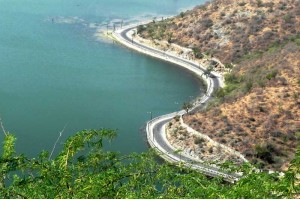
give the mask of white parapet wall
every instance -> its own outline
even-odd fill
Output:
[[[112,35],[115,40],[128,47],[138,52],[173,63],[180,66],[185,68],[194,73],[205,81],[207,86],[206,94],[202,96],[200,100],[194,102],[192,110],[200,106],[209,100],[211,96],[215,89],[214,80],[210,77],[204,75],[206,68],[200,64],[194,61],[188,60],[184,58],[180,58],[173,54],[162,51],[145,45],[137,42],[132,36],[136,30],[136,26],[141,25],[141,23],[137,24],[129,25],[118,30],[112,32]],[[162,146],[159,142],[154,139],[154,127],[158,124],[164,121],[169,120],[173,118],[178,115],[180,116],[186,113],[183,109],[182,111],[175,112],[161,116],[155,118],[147,122],[146,129],[148,142],[152,148],[156,149],[159,153],[159,155],[167,161],[175,164],[178,163],[182,163],[182,160],[177,157],[174,153],[167,152]],[[206,165],[202,165],[198,163],[194,164],[193,163],[183,162],[183,164],[187,167],[199,170],[205,174],[212,176],[220,176],[224,177],[226,181],[232,182],[236,181],[240,176],[237,174],[229,174],[215,167],[211,167]],[[220,87],[224,87],[224,82],[223,76],[217,73],[213,72],[212,73],[216,78]],[[167,140],[166,137],[163,137],[166,141],[163,141],[172,148],[173,148],[171,144]],[[126,31],[126,39],[121,35]],[[163,130],[160,134],[165,134],[164,127]]]

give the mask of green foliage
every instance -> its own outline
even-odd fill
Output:
[[[265,52],[273,52],[281,48],[285,45],[290,41],[295,42],[299,47],[299,38],[300,38],[299,34],[297,35],[296,35],[286,39],[286,40],[282,42],[276,41],[270,44],[266,50],[266,51],[258,51],[250,52],[242,57],[238,62],[240,62],[244,60],[249,60],[258,59],[262,57],[264,53]]]
[[[296,132],[295,135],[296,139],[299,140],[300,140],[300,132]]]
[[[193,104],[189,102],[184,102],[182,108],[183,109],[185,110],[188,115],[189,111],[193,106]]]
[[[8,159],[14,155],[15,151],[14,146],[16,138],[11,134],[7,133],[3,143],[3,149],[2,158],[4,159]]]
[[[229,63],[226,63],[225,66],[225,68],[232,69],[234,67],[233,64]]]
[[[262,7],[264,5],[262,1],[263,0],[256,0],[257,5],[258,7]]]
[[[253,86],[253,82],[249,80],[250,81],[246,82],[246,84],[244,86],[244,93],[246,93],[250,91]]]
[[[295,92],[293,94],[293,98],[296,100],[300,99],[299,98],[299,93]]]
[[[180,15],[181,19],[182,18],[185,16],[184,12],[181,12]]]
[[[146,30],[146,26],[144,25],[139,25],[137,28],[137,33],[139,34]]]
[[[202,59],[204,56],[200,51],[198,48],[193,48],[192,51],[193,49],[193,53],[195,57],[195,58]]]
[[[299,34],[296,36],[291,38],[292,43],[293,42],[298,46],[300,46],[300,35]]]
[[[245,6],[247,4],[244,2],[242,2],[237,5],[241,6]]]
[[[45,151],[40,154],[37,158],[30,159],[15,153],[14,146],[15,137],[9,133],[5,137],[3,147],[3,153],[0,159],[1,174],[0,195],[1,198],[119,198],[239,198],[293,198],[295,194],[299,193],[299,186],[297,176],[300,172],[300,149],[298,149],[295,159],[292,162],[289,169],[281,178],[278,173],[270,174],[263,172],[254,172],[249,164],[239,167],[226,164],[221,168],[226,167],[231,171],[239,170],[243,172],[243,178],[234,184],[225,183],[221,178],[209,178],[198,172],[187,168],[177,167],[166,163],[160,164],[156,162],[156,152],[152,151],[140,154],[122,155],[118,153],[105,151],[103,148],[103,143],[105,139],[111,140],[117,134],[112,130],[84,130],[69,138],[66,142],[60,154],[53,159],[49,159],[49,153]]]
[[[277,42],[272,43],[268,48],[267,52],[275,52],[276,50],[281,48],[284,44],[280,44],[277,40]]]
[[[206,77],[210,75],[213,70],[213,66],[210,65],[207,69],[206,67],[206,69],[202,75],[205,75]]]
[[[228,95],[233,91],[236,89],[237,89],[238,86],[234,84],[227,84],[224,88],[220,88],[215,92],[214,96],[215,96],[219,98],[223,98]]]
[[[262,57],[263,53],[262,51],[254,51],[256,52],[251,52],[243,56],[241,60],[252,60],[257,59]]]
[[[213,21],[210,19],[203,19],[201,22],[201,24],[204,26],[202,27],[209,28],[213,26]]]
[[[174,118],[177,123],[180,119],[180,116],[178,115],[177,114]]]
[[[273,163],[274,162],[274,158],[272,154],[273,153],[277,151],[275,147],[272,143],[265,143],[261,144],[257,144],[255,147],[255,149],[257,157],[269,163]]]
[[[172,41],[173,33],[171,32],[170,31],[167,35],[167,39],[168,43],[171,43]]]
[[[231,74],[227,74],[224,76],[226,84],[240,84],[244,79],[244,77],[242,76],[240,76],[236,74],[230,73]]]
[[[206,141],[202,138],[197,137],[194,141],[195,144],[200,144]]]
[[[289,14],[284,15],[283,18],[286,23],[292,23],[292,20],[293,16],[292,15],[288,13]]]
[[[166,33],[166,29],[169,22],[168,20],[163,20],[165,21],[158,21],[147,24],[147,26],[143,26],[143,28],[141,32],[146,32],[150,38],[155,39],[161,40],[162,39],[165,37],[167,37],[166,39],[169,41],[171,41],[173,36],[171,32],[167,34],[164,33]]]
[[[229,73],[231,74],[227,74],[224,76],[226,85],[224,88],[219,88],[214,94],[215,97],[219,98],[223,98],[227,96],[233,92],[234,91],[240,88],[241,85],[244,80],[244,77],[233,73]]]
[[[266,77],[268,80],[272,80],[270,79],[275,78],[278,72],[276,71],[272,71],[272,72],[266,75]]]

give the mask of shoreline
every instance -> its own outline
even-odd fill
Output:
[[[206,93],[199,99],[194,100],[193,107],[189,110],[192,111],[200,107],[210,99],[213,92],[220,87],[224,87],[224,80],[223,76],[215,72],[211,72],[214,78],[204,75],[206,68],[200,63],[190,60],[184,58],[180,58],[176,55],[168,53],[140,43],[136,42],[132,36],[137,26],[142,24],[132,24],[111,32],[111,34],[107,33],[107,35],[119,43],[131,49],[144,54],[175,64],[188,70],[204,81],[207,84]],[[147,122],[146,128],[147,136],[147,140],[151,148],[155,149],[163,159],[176,165],[177,164],[183,165],[189,168],[198,170],[207,175],[212,177],[219,176],[223,177],[227,182],[235,182],[240,178],[240,174],[233,173],[235,174],[228,173],[215,166],[208,166],[198,161],[192,160],[189,155],[180,154],[178,151],[174,151],[174,147],[172,147],[166,137],[165,130],[166,124],[176,116],[181,116],[186,113],[184,109],[176,112],[171,113],[157,117]]]

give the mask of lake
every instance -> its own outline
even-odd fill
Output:
[[[174,15],[204,2],[203,0],[163,0],[157,1],[143,0],[76,0],[72,1],[60,0],[0,0],[0,114],[6,130],[15,134],[17,138],[16,147],[18,153],[24,153],[29,156],[35,156],[42,150],[51,150],[61,130],[66,127],[56,149],[56,154],[66,138],[83,129],[113,128],[118,130],[118,137],[106,148],[123,153],[140,152],[146,151],[148,147],[143,129],[152,111],[153,117],[179,110],[182,104],[201,94],[202,86],[199,80],[191,73],[175,65],[137,53],[101,37],[96,37],[97,32],[122,20],[126,24],[164,16]],[[0,137],[3,141],[2,132]]]

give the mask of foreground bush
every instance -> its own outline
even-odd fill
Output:
[[[115,135],[115,131],[111,130],[85,130],[76,134],[68,139],[59,155],[51,159],[48,152],[43,152],[36,158],[30,159],[21,154],[16,154],[14,147],[15,136],[6,132],[3,144],[3,150],[0,162],[0,197],[3,198],[277,198],[294,197],[299,191],[299,185],[296,178],[300,168],[300,152],[298,151],[295,159],[291,164],[289,169],[281,178],[277,173],[269,174],[264,172],[254,173],[249,166],[243,166],[245,177],[235,184],[229,184],[225,182],[220,178],[210,179],[199,173],[191,170],[173,166],[166,163],[162,164],[158,164],[155,160],[155,154],[151,152],[141,154],[121,155],[115,152],[108,152],[103,149],[103,139],[112,139]]]

